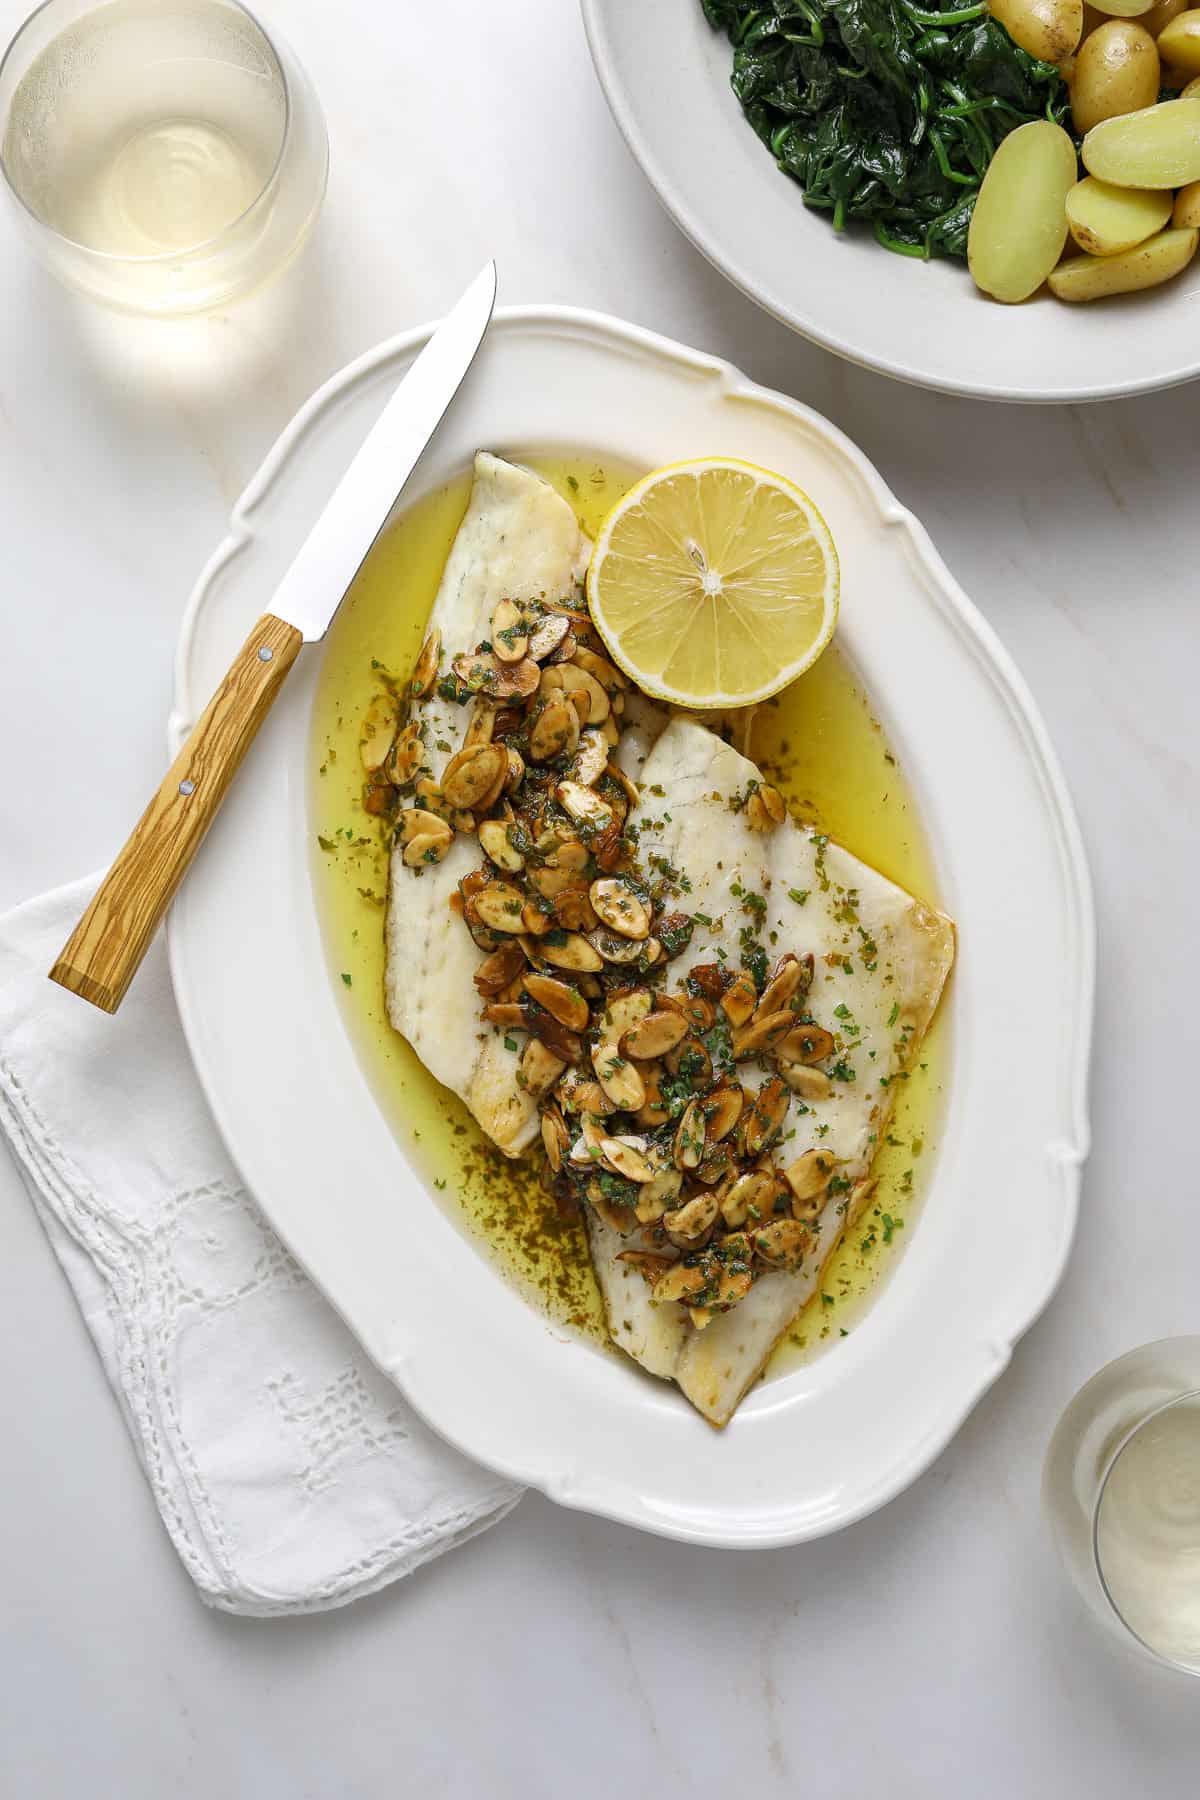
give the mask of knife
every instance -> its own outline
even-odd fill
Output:
[[[492,317],[498,281],[494,262],[479,273],[407,372],[341,480],[276,591],[271,610],[259,618],[51,970],[49,978],[107,1012],[115,1014],[167,908],[215,816],[233,778],[305,643],[320,641],[472,363]]]

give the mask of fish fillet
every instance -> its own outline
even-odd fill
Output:
[[[702,725],[676,718],[659,737],[641,770],[641,802],[631,815],[640,832],[641,853],[669,859],[692,884],[680,903],[713,922],[697,925],[690,946],[671,966],[670,986],[677,987],[690,967],[724,956],[738,967],[742,932],[760,914],[755,899],[765,902],[760,939],[772,955],[813,952],[817,965],[809,1001],[814,1019],[840,1037],[832,1097],[805,1105],[793,1095],[776,1159],[782,1167],[816,1146],[837,1159],[840,1200],[829,1199],[816,1227],[817,1241],[798,1271],[763,1275],[740,1304],[695,1331],[681,1303],[652,1304],[649,1286],[616,1258],[635,1241],[621,1237],[589,1211],[590,1244],[613,1339],[652,1373],[674,1379],[691,1402],[716,1426],[726,1423],[784,1332],[814,1290],[824,1263],[853,1219],[851,1193],[867,1174],[893,1108],[895,1094],[929,1025],[953,961],[955,941],[951,922],[819,834],[787,820],[770,833],[752,833],[739,806],[761,774],[757,767]],[[758,1087],[765,1075],[752,1063],[738,1066],[745,1087]]]
[[[480,1027],[472,978],[483,956],[449,903],[459,881],[479,864],[478,843],[466,835],[457,837],[442,862],[416,871],[405,866],[399,846],[392,853],[386,932],[386,994],[389,1019],[437,1079],[463,1099],[483,1129],[508,1156],[519,1156],[538,1136],[537,1104],[517,1086],[518,1053],[505,1048],[503,1038]],[[441,669],[488,637],[493,612],[501,598],[558,600],[576,595],[591,548],[570,506],[538,475],[482,451],[476,456],[470,501],[450,552],[427,627],[442,632]],[[467,710],[442,698],[435,689],[413,712],[426,726],[424,766],[436,780],[462,742]]]

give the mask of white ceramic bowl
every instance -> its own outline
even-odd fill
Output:
[[[1079,401],[1133,394],[1176,384],[1200,373],[1200,258],[1176,281],[1160,289],[1086,305],[1066,305],[1044,294],[1018,307],[999,306],[976,291],[962,262],[923,262],[882,250],[868,234],[835,234],[826,215],[806,210],[797,184],[781,173],[744,118],[730,87],[733,51],[727,37],[709,27],[697,0],[581,0],[595,66],[617,124],[674,222],[725,276],[779,319],[820,344],[857,363],[923,386],[979,397],[1017,401]]]
[[[266,1215],[385,1371],[436,1429],[476,1459],[563,1502],[671,1536],[718,1545],[775,1545],[829,1532],[888,1500],[932,1460],[997,1374],[1058,1281],[1073,1231],[1079,1170],[1086,1149],[1085,1088],[1093,973],[1093,932],[1086,867],[1060,773],[1024,685],[917,525],[853,445],[807,408],[750,384],[729,366],[600,316],[548,308],[502,312],[414,481],[410,499],[463,470],[480,444],[506,454],[582,447],[649,467],[706,449],[740,456],[787,473],[815,497],[838,543],[844,583],[839,633],[907,770],[935,846],[941,899],[961,925],[961,956],[945,1003],[952,1011],[948,1114],[922,1210],[892,1277],[854,1333],[821,1360],[757,1387],[720,1437],[671,1389],[569,1332],[552,1328],[497,1276],[422,1187],[371,1094],[340,1015],[311,893],[310,705],[321,648],[306,650],[237,781],[170,917],[170,959],[187,1036],[220,1129]],[[328,383],[289,427],[236,509],[232,529],[195,591],[179,647],[174,742],[196,717],[425,332],[383,346]]]

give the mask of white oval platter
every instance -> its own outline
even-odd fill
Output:
[[[266,1216],[372,1355],[430,1424],[469,1456],[560,1501],[675,1538],[728,1547],[791,1543],[836,1529],[887,1501],[927,1467],[995,1377],[1056,1286],[1070,1245],[1087,1136],[1085,1101],[1095,941],[1086,864],[1063,780],[1027,690],[992,633],[950,577],[921,528],[847,439],[805,407],[750,384],[732,367],[611,319],[558,307],[503,311],[411,487],[410,500],[463,470],[478,445],[509,455],[584,448],[648,467],[713,450],[782,470],[815,496],[839,544],[844,578],[840,634],[911,777],[935,849],[941,901],[960,923],[960,961],[945,1003],[952,1011],[948,1114],[922,1211],[893,1275],[862,1322],[827,1356],[759,1386],[719,1436],[670,1388],[546,1321],[499,1278],[422,1187],[372,1096],[341,1018],[320,936],[311,880],[307,752],[319,647],[305,650],[172,911],[170,959],[187,1037],[220,1129]],[[426,330],[384,344],[331,380],[293,420],[235,510],[231,534],[206,568],[189,606],[179,647],[173,745],[197,715]]]
[[[708,260],[745,293],[792,328],[854,362],[923,386],[992,399],[1063,402],[1107,398],[1162,388],[1200,374],[1200,337],[1195,329],[1200,259],[1168,287],[1089,305],[1067,305],[1043,293],[1025,305],[1000,306],[978,293],[961,261],[922,262],[881,249],[869,233],[834,233],[826,215],[806,209],[798,186],[780,171],[745,119],[730,86],[733,50],[726,36],[709,27],[698,0],[582,0],[585,25],[598,76],[619,129],[669,214]]]

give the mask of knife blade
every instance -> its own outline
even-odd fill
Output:
[[[51,970],[50,979],[110,1014],[117,1010],[163,916],[217,812],[228,788],[304,644],[322,638],[472,363],[492,317],[497,283],[495,263],[487,264],[414,361],[346,471],[275,592],[271,610],[259,618]]]
[[[276,591],[271,611],[300,629],[306,642],[321,639],[472,363],[491,318],[498,287],[495,262],[486,265],[435,332],[407,372],[349,466]]]

